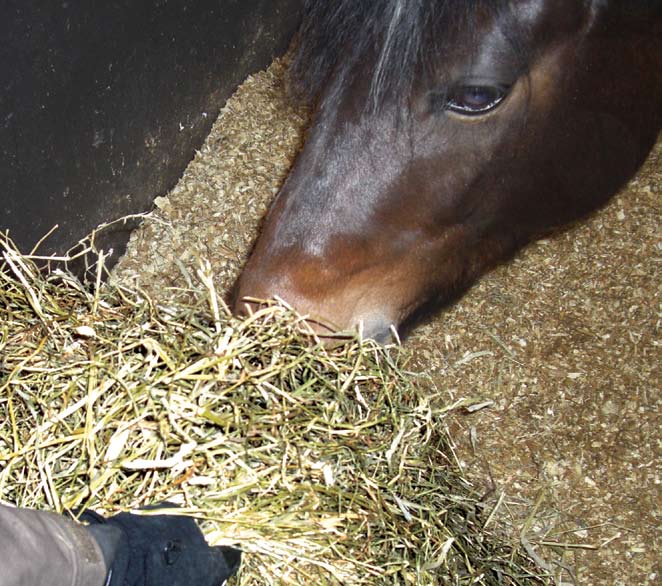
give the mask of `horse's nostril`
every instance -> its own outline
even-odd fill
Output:
[[[398,340],[398,336],[394,324],[389,320],[381,316],[374,316],[359,321],[358,329],[362,339],[371,339],[381,344],[387,344]]]
[[[364,338],[369,338],[380,344],[385,345],[393,342],[393,338],[391,330],[379,330],[381,331],[374,332],[368,335],[364,336]]]

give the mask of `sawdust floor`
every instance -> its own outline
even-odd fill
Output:
[[[530,245],[516,260],[484,277],[461,301],[415,333],[406,345],[412,352],[411,367],[430,376],[431,384],[448,393],[450,401],[468,398],[489,403],[477,412],[459,411],[449,421],[457,442],[457,457],[476,486],[498,505],[498,517],[512,526],[514,539],[519,537],[528,516],[535,512],[535,521],[522,532],[531,543],[548,542],[567,544],[556,551],[571,570],[562,574],[563,582],[582,584],[638,585],[662,583],[662,570],[657,548],[660,535],[661,407],[662,239],[658,224],[662,213],[662,142],[638,175],[612,203],[590,220],[557,237]],[[210,259],[220,290],[230,286],[247,255],[261,217],[284,178],[301,141],[308,115],[289,106],[282,86],[282,66],[277,61],[268,72],[247,79],[225,108],[208,139],[169,198],[158,198],[155,211],[133,238],[114,275],[121,281],[139,285],[158,298],[167,299],[194,278],[198,259]]]

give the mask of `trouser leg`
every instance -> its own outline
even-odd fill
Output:
[[[104,586],[107,570],[101,549],[87,529],[65,517],[51,512],[17,508],[0,505],[0,586]]]

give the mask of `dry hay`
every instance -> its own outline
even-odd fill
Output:
[[[0,381],[0,410],[7,415],[0,424],[0,500],[22,506],[59,510],[91,507],[108,512],[167,500],[183,504],[185,512],[204,520],[205,535],[214,544],[239,544],[245,553],[239,584],[528,584],[548,582],[536,576],[532,564],[495,530],[494,510],[486,509],[452,465],[443,421],[449,409],[439,394],[429,393],[425,380],[405,373],[397,350],[351,340],[332,349],[324,348],[293,312],[281,306],[269,306],[243,321],[231,317],[214,287],[208,264],[198,271],[199,288],[185,297],[191,301],[157,305],[142,293],[99,283],[90,289],[60,270],[44,278],[30,258],[20,255],[6,239],[0,238]]]

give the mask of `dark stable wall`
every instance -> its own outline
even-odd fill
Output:
[[[152,208],[153,198],[166,193],[174,185],[208,133],[225,100],[248,75],[267,66],[274,56],[284,51],[298,23],[302,0],[115,0],[107,2],[80,0],[4,0],[0,5],[0,231],[7,232],[25,253],[56,224],[60,227],[39,247],[39,254],[64,253],[99,224]],[[115,260],[128,239],[135,222],[115,225],[104,233],[98,245],[115,248]]]

